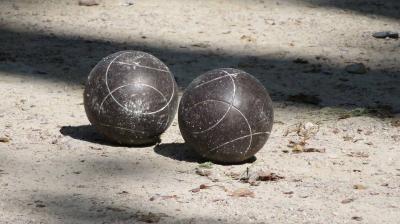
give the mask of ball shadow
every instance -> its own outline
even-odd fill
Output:
[[[65,136],[69,136],[75,139],[92,143],[110,146],[117,147],[129,147],[142,148],[146,147],[153,146],[158,143],[157,141],[153,143],[140,145],[122,145],[115,142],[109,141],[96,131],[95,127],[91,125],[80,125],[78,126],[65,126],[61,127],[60,132],[61,134]]]
[[[185,143],[168,143],[164,144],[160,144],[155,146],[154,148],[154,152],[162,156],[170,158],[175,160],[182,161],[200,163],[206,162],[207,160],[200,156]]]
[[[155,146],[154,148],[154,152],[162,156],[170,158],[175,160],[182,161],[198,163],[203,163],[209,161],[209,160],[203,157],[198,154],[192,149],[191,149],[189,145],[185,143],[167,143],[165,144],[160,144]],[[240,165],[248,163],[252,163],[256,161],[258,159],[254,156],[242,162],[230,163],[228,163],[216,161],[212,161],[213,163],[221,165]]]

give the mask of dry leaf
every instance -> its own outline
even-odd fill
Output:
[[[293,144],[292,151],[294,153],[299,153],[303,152],[304,146],[300,144],[295,144],[294,146]]]
[[[267,172],[261,171],[259,173],[258,171],[258,176],[257,180],[260,181],[276,181],[282,179],[284,179],[284,177],[271,172]]]
[[[314,152],[325,153],[326,151],[326,149],[322,148],[323,149],[311,148],[306,148],[302,150],[305,152]]]
[[[238,180],[239,179],[241,174],[239,173],[234,172],[230,171],[232,172],[225,173],[225,175],[235,180]]]
[[[395,119],[391,121],[391,125],[394,127],[400,127],[400,117],[399,119]]]
[[[224,186],[216,185],[210,185],[202,184],[197,188],[193,188],[195,189],[189,190],[191,191],[189,192],[196,193],[203,189],[208,189],[212,187],[218,187],[225,191],[225,192],[228,191]]]
[[[153,201],[157,199],[167,200],[168,199],[178,199],[178,196],[176,195],[164,195],[164,196],[159,194],[155,194],[157,195],[153,196],[148,200]]]
[[[240,188],[232,192],[231,191],[231,195],[230,193],[229,196],[236,197],[255,197],[254,192],[253,192],[246,188]]]
[[[199,168],[210,169],[212,168],[213,164],[212,162],[205,162],[200,164],[199,163]]]

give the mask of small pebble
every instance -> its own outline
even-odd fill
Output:
[[[397,32],[387,31],[383,31],[381,32],[377,32],[373,33],[373,35],[372,36],[376,38],[381,38],[381,39],[385,38],[389,38],[398,39],[399,37],[399,33]]]
[[[7,143],[11,140],[9,138],[5,137],[0,137],[0,142],[5,143]]]
[[[345,69],[348,73],[357,74],[363,74],[367,73],[367,69],[365,65],[362,63],[355,63],[350,65],[349,65],[345,67]]]
[[[354,216],[350,219],[358,221],[362,221],[363,219],[363,218],[358,216]]]
[[[79,0],[78,4],[81,6],[95,6],[100,4],[95,0]]]

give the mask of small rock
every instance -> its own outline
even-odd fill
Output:
[[[6,143],[10,142],[10,138],[6,137],[0,137],[0,142],[5,143]]]
[[[353,189],[362,190],[368,189],[367,188],[367,187],[363,185],[359,184],[355,184],[357,185],[353,185]]]
[[[248,35],[242,35],[240,39],[246,42],[255,42],[256,40],[256,39]]]
[[[395,142],[399,142],[400,140],[400,135],[392,135],[391,137]]]
[[[47,206],[42,202],[44,201],[38,200],[34,201],[34,202],[36,206],[36,207],[41,208],[43,208]]]
[[[367,69],[365,65],[362,63],[353,63],[355,64],[351,64],[345,67],[345,69],[348,73],[357,74],[363,74],[367,73]]]
[[[197,44],[193,44],[190,46],[201,48],[206,48],[210,47],[210,44],[208,43],[195,43]]]
[[[285,179],[284,178],[283,176],[280,176],[274,173],[266,171],[260,171],[256,174],[258,175],[257,180],[258,181],[277,181],[281,179]]]
[[[276,174],[272,172],[260,170],[254,172],[249,169],[247,169],[245,173],[240,177],[240,181],[244,183],[248,183],[252,186],[257,186],[261,183],[259,182],[273,181],[277,181],[281,179],[284,179],[284,177]]]
[[[78,4],[81,6],[95,6],[100,4],[95,0],[79,0]]]
[[[264,19],[265,23],[269,24],[270,25],[275,25],[276,24],[274,20],[272,19]]]
[[[386,38],[390,38],[397,39],[399,38],[399,34],[398,32],[386,31],[382,31],[380,32],[376,32],[372,34],[373,37],[382,39]]]
[[[195,169],[196,174],[200,175],[201,176],[209,176],[213,173],[209,170],[198,168]]]
[[[122,0],[122,1],[121,5],[124,6],[129,6],[133,5],[135,0]]]
[[[363,218],[358,216],[354,216],[350,219],[358,221],[362,221],[363,219]]]
[[[343,204],[347,204],[352,202],[356,199],[350,198],[346,199],[345,199],[340,202]]]
[[[126,210],[123,208],[114,207],[110,206],[107,206],[106,209],[107,210],[115,212],[123,212]]]
[[[196,193],[203,189],[207,189],[211,187],[212,186],[209,186],[205,184],[201,184],[198,188],[191,189],[190,192],[195,193]]]
[[[368,158],[369,156],[369,154],[365,152],[352,152],[346,155],[350,157],[363,158]]]
[[[292,61],[295,63],[302,64],[308,64],[309,63],[308,60],[300,58],[298,58]]]

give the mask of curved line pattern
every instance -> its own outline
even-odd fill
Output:
[[[238,108],[233,105],[230,107],[238,111],[240,114],[244,119],[247,124],[247,125],[249,129],[249,138],[250,136],[249,144],[245,152],[246,154],[250,148],[250,147],[252,143],[252,130],[247,118],[244,115]],[[208,99],[210,100],[205,100],[198,103],[197,104],[203,103],[209,101],[219,102],[221,103],[228,104],[227,102],[218,100]],[[192,132],[192,134],[196,134],[200,132],[195,133],[197,132]]]
[[[234,109],[236,109],[242,116],[245,120],[247,124],[249,129],[249,133],[250,137],[249,144],[245,152],[245,154],[247,153],[251,146],[252,142],[252,130],[247,118],[244,115],[238,108],[234,107]]]
[[[256,132],[258,133],[254,133],[251,135],[245,135],[240,137],[224,143],[218,146],[213,148],[207,152],[202,155],[206,155],[212,152],[212,151],[217,150],[216,152],[218,152],[218,149],[226,145],[242,139],[244,138],[251,137],[255,135],[268,134],[270,134],[270,132]]]
[[[232,81],[233,87],[233,91],[231,99],[231,101],[227,110],[221,118],[214,124],[208,128],[204,130],[197,132],[192,132],[193,134],[197,134],[206,132],[212,129],[218,125],[227,115],[231,109],[233,105],[236,93],[236,86],[233,78],[231,74],[225,71],[222,71],[227,74],[224,76],[229,76]],[[213,79],[216,80],[218,79]],[[210,83],[209,81],[208,83]]]
[[[105,83],[108,91],[112,99],[121,107],[127,110],[127,108],[126,108],[118,102],[112,94],[108,84],[108,73],[112,63],[117,59],[122,56],[129,53],[130,52],[125,52],[117,56],[113,59],[111,61],[107,67],[105,75]]]
[[[194,87],[195,88],[197,88],[204,85],[223,78],[230,76],[228,75],[224,75],[219,77],[218,77],[214,79],[207,81],[203,83],[201,83]]]
[[[129,84],[128,84],[118,87],[110,92],[102,101],[100,105],[99,111],[100,109],[100,112],[102,108],[104,103],[109,96],[111,96],[111,94],[120,89],[128,86],[137,85],[142,85],[150,88],[154,90],[162,96],[165,102],[167,102],[167,100],[164,95],[164,94],[154,87],[153,86],[142,83],[131,83]],[[142,114],[147,114],[145,113],[144,113]]]
[[[132,52],[124,52],[113,59],[107,67],[105,75],[105,81],[108,92],[109,92],[107,96],[109,95],[120,107],[132,113],[133,112],[116,100],[112,93],[113,93],[110,89],[108,83],[108,73],[111,66],[117,59],[123,55],[131,53]],[[142,114],[148,115],[157,113],[164,110],[167,106],[168,107],[172,100],[174,96],[175,92],[175,83],[172,74],[170,74],[170,76],[172,84],[172,93],[170,98],[166,104],[162,107],[159,109],[155,111],[144,113]],[[169,69],[165,70],[153,68],[147,66],[143,66],[139,64],[133,64],[121,62],[116,62],[118,63],[127,64],[139,67],[147,68],[148,69],[152,69],[156,70],[170,73]],[[143,57],[144,56],[140,56],[133,59],[136,60]],[[166,97],[163,94],[164,98]],[[160,92],[159,90],[156,91]],[[169,117],[169,112],[168,115]]]
[[[139,67],[147,69],[159,71],[163,72],[167,72],[167,73],[170,71],[161,69],[149,67],[147,66],[141,65],[137,62],[134,63],[134,64],[123,62],[115,62],[119,64],[134,66],[135,67]]]

